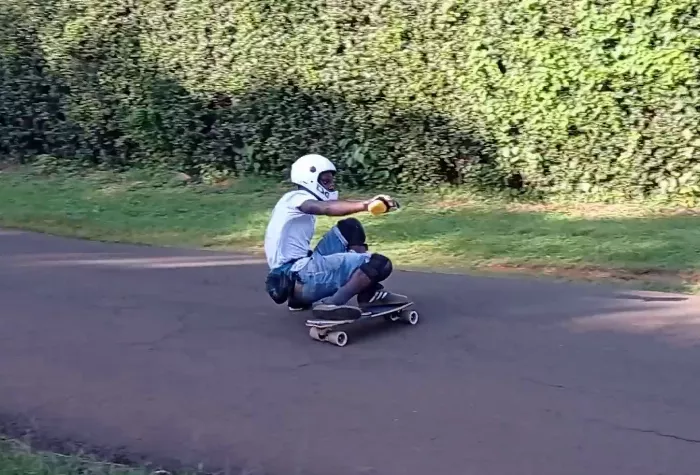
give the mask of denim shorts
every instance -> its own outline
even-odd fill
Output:
[[[347,241],[335,225],[321,239],[314,250],[312,255],[303,262],[299,262],[301,267],[294,266],[293,270],[297,273],[298,279],[302,286],[301,291],[296,293],[295,298],[306,303],[313,303],[332,295],[341,287],[347,283],[354,272],[363,264],[370,260],[371,252],[359,253],[347,250]]]

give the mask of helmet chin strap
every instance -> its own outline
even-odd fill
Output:
[[[329,193],[326,195],[326,199],[331,200],[337,200],[338,196],[337,192],[332,192],[326,189],[319,183],[317,183],[317,188],[320,188],[326,191],[325,192],[324,194]],[[314,196],[317,200],[324,201],[323,197],[319,196],[319,194],[306,187],[301,185],[297,185],[299,188],[304,190],[308,192]],[[333,198],[330,197],[330,194],[335,194],[335,197]]]
[[[313,192],[313,191],[306,187],[301,185],[297,185],[299,189],[301,189],[308,192],[309,193],[315,198],[320,201],[323,201],[323,198],[318,195],[318,194]]]

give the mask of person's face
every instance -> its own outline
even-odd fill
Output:
[[[319,177],[319,182],[326,190],[331,191],[335,191],[334,174],[333,172],[328,171],[320,174]]]

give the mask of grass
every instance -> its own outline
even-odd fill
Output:
[[[371,247],[387,254],[402,267],[534,274],[576,279],[628,282],[637,287],[694,292],[698,289],[700,262],[700,216],[696,211],[638,205],[539,205],[481,201],[456,193],[437,193],[400,196],[403,207],[400,212],[379,217],[363,216]],[[286,186],[258,180],[240,180],[214,185],[182,185],[133,173],[94,172],[81,176],[56,175],[41,176],[23,169],[0,172],[0,225],[91,239],[163,245],[206,247],[260,253],[268,214]],[[319,234],[331,226],[332,220],[324,218],[319,221]]]
[[[30,447],[15,440],[0,438],[0,475],[147,475],[152,472],[142,469],[136,469],[114,464],[103,463],[95,460],[77,456],[68,456],[45,452],[33,451]]]

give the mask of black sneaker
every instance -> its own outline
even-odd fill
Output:
[[[311,307],[311,305],[303,304],[294,304],[290,303],[288,306],[289,311],[294,312],[299,312],[309,310]]]
[[[294,298],[290,298],[288,302],[288,307],[289,311],[294,312],[306,311],[312,308],[312,304],[308,304],[295,300]]]
[[[372,292],[364,293],[358,296],[358,303],[361,309],[370,309],[374,307],[397,305],[401,305],[411,303],[407,296],[387,291],[382,288]]]
[[[362,311],[357,307],[350,305],[337,305],[324,303],[320,303],[313,307],[314,320],[323,321],[344,321],[348,320],[350,321],[358,319],[362,316]]]

